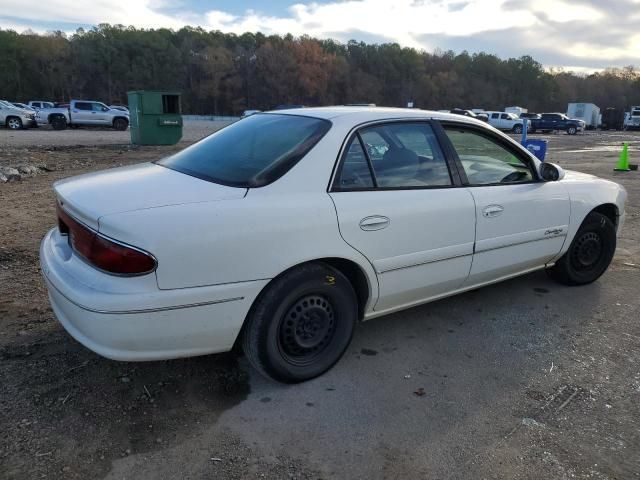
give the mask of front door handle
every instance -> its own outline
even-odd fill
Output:
[[[360,228],[365,231],[369,231],[380,230],[385,228],[390,225],[390,220],[388,217],[377,215],[366,217],[359,222]]]
[[[493,204],[495,205],[490,205],[484,208],[482,212],[483,216],[487,218],[494,217],[501,215],[504,209],[504,207],[500,205],[497,205]]]

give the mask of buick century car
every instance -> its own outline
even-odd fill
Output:
[[[228,351],[237,343],[259,372],[282,382],[300,382],[322,374],[338,361],[349,345],[356,323],[541,269],[563,284],[580,285],[595,281],[605,272],[614,255],[617,234],[624,221],[625,190],[618,184],[540,161],[518,143],[487,124],[469,117],[428,111],[366,107],[322,107],[253,114],[162,160],[73,177],[54,184],[59,224],[41,241],[41,263],[54,313],[67,331],[83,345],[105,357],[126,361],[169,359]]]

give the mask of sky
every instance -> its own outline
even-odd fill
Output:
[[[43,33],[53,30],[61,30],[70,34],[80,27],[87,29],[100,23],[120,24],[148,28],[163,27],[177,29],[187,25],[238,33],[259,31],[268,34],[306,34],[319,38],[331,38],[344,42],[353,39],[370,43],[396,42],[401,45],[432,51],[437,49],[446,50],[493,53],[503,58],[531,55],[546,67],[585,72],[593,72],[609,67],[640,66],[640,0],[325,0],[309,1],[273,0],[264,2],[245,0],[97,0],[84,2],[76,0],[0,0],[0,28]]]

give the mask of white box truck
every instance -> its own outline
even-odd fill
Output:
[[[586,129],[594,129],[598,127],[600,123],[600,108],[592,103],[568,103],[567,116],[572,119],[577,119],[585,122]]]
[[[506,107],[504,110],[505,113],[512,113],[516,115],[518,118],[523,113],[528,113],[528,109],[522,107],[516,106],[509,106],[511,107]]]

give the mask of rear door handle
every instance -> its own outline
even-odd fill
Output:
[[[377,215],[366,217],[359,222],[360,228],[365,231],[369,231],[380,230],[385,228],[390,225],[390,220],[388,217]]]
[[[494,217],[501,215],[504,209],[504,207],[500,205],[489,205],[484,208],[482,212],[483,216],[487,218]]]

